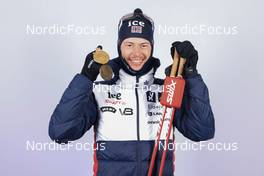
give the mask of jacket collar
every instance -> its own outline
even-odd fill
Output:
[[[126,86],[130,86],[134,87],[136,85],[137,87],[148,86],[153,84],[154,80],[154,75],[157,69],[160,65],[160,60],[156,58],[153,57],[149,58],[149,59],[141,70],[136,74],[132,73],[123,62],[123,58],[118,57],[111,60],[110,59],[110,63],[109,63],[113,70],[114,74],[114,80],[117,80],[116,84],[121,84]]]
[[[122,69],[119,70],[119,78],[116,84],[120,84],[124,85],[129,88],[129,86],[131,86],[130,88],[132,88],[136,86],[140,88],[145,86],[146,87],[153,84],[154,80],[154,69],[153,67],[150,71],[143,75],[139,77],[131,75],[126,72]]]

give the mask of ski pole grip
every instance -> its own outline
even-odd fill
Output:
[[[170,77],[175,77],[177,71],[179,60],[179,55],[175,47],[175,50],[173,58],[173,62],[170,74]]]
[[[185,63],[186,63],[186,59],[185,59],[181,57],[180,60],[179,67],[178,71],[177,76],[182,76],[183,71]]]

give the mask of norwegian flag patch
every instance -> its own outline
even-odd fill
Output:
[[[142,33],[142,26],[131,26],[131,33]]]

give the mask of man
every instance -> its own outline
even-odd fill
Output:
[[[114,72],[114,78],[109,81],[95,82],[101,65],[93,60],[93,52],[87,55],[81,74],[76,75],[64,93],[51,118],[49,128],[49,134],[52,139],[59,143],[66,143],[80,138],[89,129],[94,125],[95,137],[95,142],[99,147],[103,142],[105,150],[99,150],[95,151],[94,163],[94,175],[107,176],[143,176],[147,175],[155,138],[159,124],[159,120],[162,115],[163,109],[159,102],[159,98],[161,94],[163,85],[163,80],[154,78],[155,72],[160,65],[160,60],[152,56],[153,52],[153,39],[154,25],[152,20],[144,14],[140,9],[136,9],[134,13],[124,16],[120,21],[118,35],[118,57],[111,60],[110,64]],[[186,41],[182,42],[173,42],[171,49],[171,54],[174,55],[175,48],[181,57],[185,58],[186,62],[183,75],[186,81],[185,91],[181,108],[176,112],[173,125],[187,138],[194,141],[199,141],[211,139],[214,135],[214,118],[210,105],[208,91],[206,86],[201,77],[197,72],[196,66],[198,59],[198,53],[190,42]],[[173,175],[173,151],[168,151],[164,171],[164,175],[168,176]],[[153,175],[157,175],[160,163],[160,155],[161,149],[158,153],[156,164]],[[99,87],[103,85],[109,88],[105,92]],[[165,136],[163,133],[160,139],[165,140]],[[173,141],[173,135],[172,133],[169,140]],[[168,73],[171,67],[167,67],[166,72]]]

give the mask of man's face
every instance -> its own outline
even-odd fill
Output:
[[[131,68],[136,71],[140,70],[146,62],[150,57],[151,51],[151,45],[149,41],[145,39],[141,38],[126,38],[121,44],[121,52],[122,56],[126,61]]]

